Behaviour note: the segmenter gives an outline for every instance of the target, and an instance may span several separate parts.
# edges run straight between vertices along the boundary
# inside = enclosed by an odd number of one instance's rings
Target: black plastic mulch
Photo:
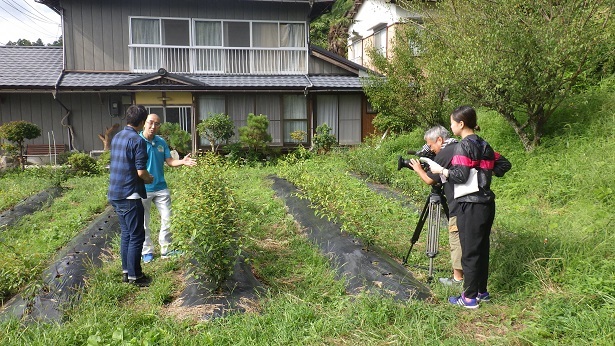
[[[62,313],[67,304],[76,303],[80,297],[76,295],[84,285],[84,281],[89,265],[99,266],[102,262],[101,254],[108,248],[113,237],[119,233],[119,225],[117,217],[112,208],[109,207],[81,233],[58,253],[58,260],[45,270],[43,274],[43,286],[32,299],[19,295],[15,296],[4,305],[0,318],[13,316],[28,321],[61,321]]]
[[[338,225],[316,216],[308,201],[297,197],[298,190],[286,180],[272,176],[273,188],[278,196],[284,200],[290,212],[305,231],[308,238],[320,248],[322,252],[330,258],[332,266],[336,269],[338,278],[345,278],[348,293],[372,292],[392,297],[399,300],[416,299],[426,299],[432,296],[430,290],[416,279],[405,267],[377,248],[372,246],[369,251],[365,250],[360,240],[342,231]],[[13,316],[29,321],[61,321],[63,308],[68,304],[75,304],[80,299],[77,295],[83,285],[88,266],[101,264],[101,254],[108,248],[113,237],[119,233],[119,224],[114,210],[110,207],[83,232],[69,243],[58,255],[59,260],[50,266],[43,274],[43,288],[31,299],[17,295],[6,303],[0,313],[0,319]],[[245,311],[245,300],[255,300],[265,291],[265,287],[253,276],[250,266],[240,257],[235,264],[234,273],[226,282],[221,292],[215,292],[212,286],[205,281],[191,275],[187,275],[187,286],[178,298],[182,301],[181,306],[188,307],[203,305],[213,306],[212,311],[201,317],[206,320],[225,316],[231,313]],[[24,215],[41,208],[55,193],[60,194],[61,190],[41,194],[14,208],[19,210],[17,215]],[[9,216],[13,222],[22,216]]]
[[[43,208],[46,205],[50,204],[53,199],[61,195],[64,190],[60,187],[53,187],[42,191],[35,195],[29,197],[12,208],[0,213],[0,232],[4,227],[8,227],[14,224],[24,216],[32,213]]]
[[[274,189],[279,197],[285,201],[289,211],[305,230],[306,234],[311,241],[320,247],[321,251],[331,259],[332,265],[337,271],[339,278],[345,278],[348,291],[353,294],[363,291],[376,292],[393,297],[398,300],[417,299],[423,300],[432,296],[429,288],[420,282],[402,265],[376,247],[372,246],[369,251],[365,250],[361,241],[353,236],[341,231],[340,226],[334,223],[315,215],[307,200],[297,197],[298,189],[286,180],[272,176]]]

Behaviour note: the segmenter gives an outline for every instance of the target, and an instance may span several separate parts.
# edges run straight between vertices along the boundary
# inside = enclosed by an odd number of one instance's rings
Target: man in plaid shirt
[[[154,178],[146,169],[148,157],[146,143],[138,133],[143,129],[148,113],[144,106],[132,105],[126,111],[127,126],[114,137],[111,144],[110,175],[110,180],[108,192],[108,199],[118,215],[121,232],[121,239],[120,250],[122,263],[123,281],[140,286],[148,286],[150,279],[143,274],[140,261],[142,248],[145,235],[144,228],[144,210],[141,198],[146,198],[145,183],[151,183]]]

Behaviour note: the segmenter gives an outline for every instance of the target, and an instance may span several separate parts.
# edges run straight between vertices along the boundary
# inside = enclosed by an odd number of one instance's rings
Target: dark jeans
[[[490,248],[489,239],[495,215],[495,203],[493,202],[484,204],[480,203],[473,203],[461,202],[458,207],[457,222],[462,253],[462,258],[461,262],[464,273],[464,294],[466,298],[476,298],[478,292],[483,293],[487,292],[487,286],[489,263],[489,256]]]
[[[109,202],[113,206],[118,217],[121,230],[121,240],[120,249],[122,264],[122,269],[124,273],[128,273],[128,279],[135,279],[140,278],[143,274],[141,264],[141,252],[145,238],[144,225],[144,209],[141,199],[126,199],[122,200],[113,200]]]

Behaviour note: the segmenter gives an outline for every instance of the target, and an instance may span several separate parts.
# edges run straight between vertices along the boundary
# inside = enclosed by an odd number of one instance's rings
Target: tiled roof
[[[53,88],[62,70],[62,47],[29,47],[7,46],[0,46],[0,88],[9,88],[13,87],[26,88]]]
[[[312,76],[294,75],[198,75],[182,74],[183,77],[203,83],[205,85],[183,86],[178,86],[183,88],[208,90],[217,89],[303,89],[307,87],[318,89],[334,88],[339,89],[361,89],[361,83],[358,77],[345,75],[318,75]],[[123,89],[131,89],[130,85],[119,85],[126,81],[136,78],[144,74],[122,73],[71,72],[66,72],[63,77],[60,85],[62,89],[98,88]],[[134,88],[143,88],[143,85],[135,85]],[[163,85],[167,88],[172,88],[175,86]]]
[[[157,84],[155,79],[147,84],[131,82],[151,74],[145,74],[121,72],[90,72],[68,71],[62,73],[62,49],[54,47],[0,47],[0,90],[13,89],[13,90],[38,88],[53,89],[57,82],[59,91],[104,90],[149,90],[163,88],[167,89],[212,90],[302,90],[306,88],[313,90],[339,89],[348,90],[361,90],[360,77],[345,75],[207,75],[181,74],[182,79],[188,82],[184,85]],[[189,85],[190,80],[194,80],[193,85]]]

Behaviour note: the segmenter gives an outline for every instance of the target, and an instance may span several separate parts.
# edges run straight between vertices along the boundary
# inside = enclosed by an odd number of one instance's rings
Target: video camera
[[[430,148],[426,143],[419,151],[408,150],[406,154],[413,155],[420,157],[425,157],[433,160],[436,155]],[[401,155],[398,158],[398,166],[397,170],[401,170],[404,166],[406,168],[413,169],[410,163],[409,159],[404,159]],[[429,166],[426,162],[421,162],[421,165],[424,170],[429,170]]]

